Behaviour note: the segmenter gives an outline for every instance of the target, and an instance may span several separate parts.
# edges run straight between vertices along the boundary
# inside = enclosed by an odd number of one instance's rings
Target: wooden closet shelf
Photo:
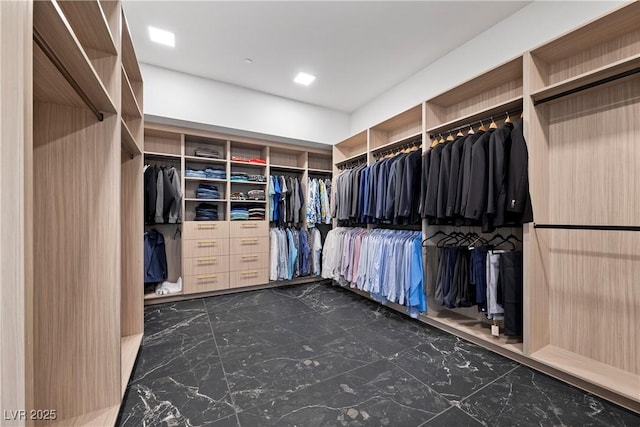
[[[96,0],[84,1],[60,1],[56,3],[61,8],[80,42],[85,48],[89,48],[105,52],[113,55],[117,55],[117,48],[109,28],[108,23],[100,2]]]
[[[133,117],[137,119],[142,118],[142,111],[136,98],[135,93],[131,84],[128,76],[123,65],[121,68],[122,76],[122,112],[127,115]]]
[[[233,184],[246,185],[267,185],[267,182],[251,181],[240,181],[230,180],[230,182],[233,186]]]
[[[133,335],[121,337],[121,366],[122,388],[122,396],[124,396],[135,362],[142,341],[143,335],[142,333]]]
[[[185,161],[204,163],[227,163],[227,159],[218,159],[202,157],[194,156],[184,156]]]
[[[212,199],[192,198],[185,198],[184,200],[187,202],[226,202],[229,200],[225,199]]]
[[[120,408],[120,404],[113,406],[89,413],[84,414],[76,417],[62,420],[58,420],[49,426],[72,427],[79,427],[84,426],[88,427],[103,426],[110,426],[115,424]]]
[[[545,87],[531,93],[531,98],[535,103],[539,103],[548,101],[586,89],[597,84],[606,83],[618,77],[625,77],[630,73],[636,73],[640,72],[640,54],[638,54],[596,69]]]
[[[159,152],[155,152],[145,151],[144,154],[145,156],[154,157],[171,158],[169,159],[179,160],[181,159],[181,155],[177,154],[163,153]]]
[[[69,83],[70,87],[74,86],[78,94],[92,111],[98,115],[103,112],[110,113],[116,113],[117,109],[90,61],[74,32],[57,3],[53,1],[34,1],[33,12],[34,42],[42,48],[44,53],[52,62],[50,69],[57,68]],[[37,75],[51,81],[50,70],[43,71]],[[35,91],[34,96],[38,99],[37,86],[34,85]],[[35,81],[37,76],[33,76]]]
[[[323,174],[331,174],[334,172],[331,170],[324,169],[308,168],[308,172],[310,173]]]
[[[598,385],[608,390],[622,395],[639,403],[640,405],[640,375],[636,375],[630,372],[619,369],[612,366],[556,346],[552,345],[548,345],[533,353],[530,357],[559,370],[584,380]]]
[[[419,104],[385,121],[374,126],[372,129],[387,132],[393,131],[402,128],[415,124],[419,127],[422,119],[422,104]]]
[[[180,292],[162,295],[158,295],[154,293],[145,293],[144,296],[144,300],[151,300],[167,298],[183,295],[183,294],[182,290]]]
[[[228,181],[225,179],[219,179],[207,178],[189,177],[185,177],[185,181],[194,181],[213,182],[225,183]]]
[[[266,164],[250,162],[238,161],[231,160],[230,163],[234,165],[239,165],[256,168],[266,167],[268,165]]]
[[[127,125],[123,118],[121,121],[121,143],[123,150],[129,154],[134,157],[140,155],[142,152],[139,146],[130,130]]]
[[[427,134],[435,134],[447,132],[449,130],[461,126],[470,124],[476,126],[480,120],[486,121],[492,117],[496,120],[500,118],[506,113],[523,107],[523,97],[521,96],[516,97],[490,107],[467,115],[427,129]],[[488,126],[490,122],[486,122],[485,125]]]
[[[129,25],[123,12],[122,14],[122,63],[125,70],[132,80],[136,82],[141,82],[143,81],[130,34]]]
[[[336,166],[338,166],[351,162],[365,158],[366,160],[367,152],[363,152],[358,154],[352,155],[346,158],[335,163]]]
[[[245,203],[262,204],[266,204],[267,201],[265,200],[230,200],[231,203],[241,203],[239,204]]]
[[[293,166],[277,165],[270,165],[270,169],[281,170],[299,172],[304,172],[306,168],[302,167]]]

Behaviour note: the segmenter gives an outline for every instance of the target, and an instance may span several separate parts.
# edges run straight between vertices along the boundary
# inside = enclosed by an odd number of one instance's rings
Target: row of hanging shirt
[[[150,165],[145,165],[144,170],[144,219],[146,224],[175,223],[180,223],[182,220],[182,192],[179,173],[175,167],[169,167]]]
[[[341,285],[359,289],[370,293],[373,299],[383,304],[390,301],[407,307],[408,314],[413,317],[427,310],[424,288],[424,274],[421,245],[423,233],[415,231],[380,229],[369,230],[361,228],[351,228],[339,227],[328,232],[323,251],[322,277],[335,280]]]
[[[467,135],[460,134],[448,142],[441,140],[426,151],[422,157],[419,211],[422,218],[427,218],[430,224],[481,225],[484,232],[491,232],[497,227],[519,225],[533,221],[528,179],[528,154],[523,132],[523,121],[521,120],[514,126],[509,120],[497,129],[491,128],[485,131],[483,126],[475,133],[472,128]]]
[[[289,225],[298,226],[302,225],[305,213],[302,209],[304,205],[304,192],[298,177],[286,176],[277,176],[273,175],[269,177],[268,188],[268,192],[270,201],[269,206],[269,221],[273,222],[280,226]]]
[[[489,320],[504,320],[505,335],[522,335],[523,280],[522,271],[522,252],[516,249],[516,245],[508,238],[502,238],[502,242],[492,243],[500,234],[488,241],[478,238],[471,238],[476,245],[471,247],[468,242],[456,240],[439,247],[442,241],[450,240],[452,236],[445,237],[435,246],[426,246],[427,295],[437,304],[449,308],[456,308],[477,306],[479,312],[484,313]],[[505,242],[510,246],[504,247]]]
[[[321,267],[320,268],[321,260],[322,242],[321,235],[318,229],[314,228],[308,230],[291,228],[274,228],[270,229],[270,280],[290,280],[294,278],[312,275],[316,276],[320,275]]]
[[[370,166],[362,165],[342,172],[335,180],[333,198],[335,202],[333,206],[332,215],[340,221],[348,221],[352,223],[389,224],[403,225],[419,224],[420,218],[418,209],[420,201],[415,196],[420,187],[420,169],[421,157],[419,145],[409,150],[391,155],[380,159]]]
[[[312,227],[316,224],[331,224],[332,222],[330,200],[331,189],[332,185],[329,179],[308,178],[306,214],[307,224],[308,227]]]

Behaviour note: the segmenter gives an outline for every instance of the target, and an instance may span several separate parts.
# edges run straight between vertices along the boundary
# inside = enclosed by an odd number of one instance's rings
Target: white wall
[[[513,58],[617,7],[624,2],[618,1],[559,1],[535,1],[435,62],[411,77],[354,111],[351,117],[351,135],[366,129],[486,71],[501,63]]]
[[[251,90],[146,64],[140,64],[144,82],[144,107],[145,115],[162,117],[170,119],[211,125],[220,128],[228,128],[258,134],[272,135],[289,139],[332,144],[349,136],[349,114]]]

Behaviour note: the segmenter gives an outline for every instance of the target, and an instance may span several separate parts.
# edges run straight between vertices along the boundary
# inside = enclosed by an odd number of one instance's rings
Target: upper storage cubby
[[[269,159],[271,174],[277,174],[283,172],[294,172],[301,173],[305,170],[307,162],[307,152],[288,148],[270,148],[270,154],[269,152],[270,160]]]
[[[367,131],[365,130],[335,145],[333,151],[333,160],[337,167],[352,161],[357,161],[363,159],[366,161],[368,150]]]
[[[227,159],[228,145],[228,141],[223,139],[205,137],[187,134],[185,137],[185,161],[189,162],[206,163],[226,163]]]
[[[640,65],[640,2],[633,2],[603,17],[530,52],[534,68],[531,75],[531,96],[535,104],[545,102],[598,85],[638,72]]]
[[[123,145],[127,151],[131,152],[142,148],[142,141],[144,132],[143,125],[143,84],[141,75],[127,22],[122,12],[122,29],[121,52],[122,61],[120,69],[121,77],[121,109],[123,137]],[[129,138],[132,138],[135,146],[129,147],[125,144]]]
[[[236,164],[260,167],[266,165],[268,147],[265,145],[259,145],[245,142],[231,141],[230,146],[230,158],[231,162]]]
[[[377,125],[370,129],[369,140],[369,150],[374,153],[393,148],[398,145],[402,145],[417,139],[421,141],[422,135],[422,124],[423,122],[422,103]]]
[[[145,153],[156,154],[162,154],[177,157],[181,156],[181,150],[182,146],[181,142],[182,136],[180,133],[161,130],[148,127],[144,129],[144,143]]]
[[[308,152],[308,169],[310,174],[314,173],[318,173],[327,174],[332,172],[332,156],[329,152],[325,154]]]
[[[513,110],[522,108],[523,90],[523,62],[521,56],[501,65],[446,92],[427,101],[426,108],[427,133],[432,135],[451,130],[459,126],[466,126],[493,116],[497,117]]]
[[[61,104],[90,109],[101,120],[104,114],[116,114],[117,108],[113,101],[117,92],[117,53],[110,27],[100,2],[95,1],[58,3],[54,0],[33,2],[34,55],[34,98],[39,101]]]

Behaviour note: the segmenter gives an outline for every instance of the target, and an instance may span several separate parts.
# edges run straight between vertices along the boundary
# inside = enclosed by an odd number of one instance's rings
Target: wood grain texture
[[[61,1],[57,3],[64,13],[78,39],[84,48],[89,48],[102,51],[113,55],[117,55],[116,45],[111,33],[109,24],[103,11],[101,3],[97,0],[84,0],[80,1]]]
[[[332,166],[332,158],[331,154],[326,154],[324,155],[320,154],[308,153],[308,169],[313,170],[331,170]]]
[[[261,221],[235,221],[229,223],[230,229],[229,236],[232,238],[242,238],[247,237],[251,238],[256,237],[269,237],[269,227],[267,222]]]
[[[33,57],[33,70],[34,76],[33,81],[34,99],[38,101],[56,103],[85,109],[86,105],[82,99],[74,90],[63,76],[58,72],[56,68],[45,54],[36,43],[32,43]]]
[[[123,66],[121,69],[122,89],[122,105],[121,112],[133,118],[142,118],[142,111],[135,96],[133,88],[130,83],[129,78]]]
[[[143,334],[139,333],[134,335],[123,336],[121,339],[121,373],[122,396],[123,398],[136,360],[136,358],[141,345]]]
[[[233,255],[238,255],[260,253],[269,253],[269,237],[242,237],[240,238],[233,238],[229,239],[229,244],[228,253],[233,256],[230,262],[232,266],[236,261],[236,257]]]
[[[190,276],[207,274],[225,272],[229,272],[229,261],[230,257],[227,255],[222,255],[218,256],[211,256],[191,258],[184,258],[184,276]]]
[[[121,161],[121,280],[121,337],[139,334],[143,333],[143,292],[144,252],[142,235],[144,230],[143,213],[143,160],[141,155],[131,159],[123,153]]]
[[[122,15],[122,40],[121,57],[123,66],[127,72],[131,81],[137,82],[141,82],[143,81],[134,47],[133,45],[128,23],[123,12]]]
[[[0,409],[27,409],[31,403],[32,388],[30,384],[31,372],[31,313],[30,302],[32,281],[31,274],[31,195],[32,113],[32,38],[31,5],[26,2],[0,2],[0,39],[14,42],[0,44],[0,57],[11,60],[0,60],[0,91],[2,98],[0,105],[0,178],[0,197],[11,202],[0,205],[0,219],[3,225],[0,229],[0,237],[3,243],[0,249],[0,269],[2,277],[0,284],[0,375]],[[24,421],[5,421],[3,425],[12,426],[24,425]]]
[[[226,272],[217,272],[213,273],[184,276],[184,294],[195,294],[203,292],[213,291],[227,289],[230,287],[230,273]]]
[[[60,420],[99,410],[119,403],[121,390],[120,377],[120,188],[120,149],[118,116],[110,116],[100,123],[90,111],[56,105],[36,103],[34,107],[34,347],[34,407],[39,408],[56,408]]]
[[[306,151],[301,151],[293,149],[286,150],[270,149],[269,157],[269,161],[270,165],[274,165],[289,166],[296,167],[304,169],[306,161]]]
[[[75,81],[99,111],[110,113],[115,113],[117,109],[109,94],[95,70],[85,52],[55,0],[43,1],[34,2],[34,18],[33,22],[34,28],[44,38],[51,49]]]
[[[419,104],[380,123],[374,126],[373,129],[380,130],[390,133],[392,133],[400,129],[404,129],[408,127],[414,127],[416,123],[421,123],[422,117],[422,104]]]
[[[144,143],[145,151],[178,155],[181,155],[181,134],[156,130],[152,128],[146,127],[144,131]]]
[[[229,271],[248,271],[258,269],[269,269],[269,252],[267,247],[265,252],[258,252],[254,253],[250,251],[240,254],[231,255],[229,263]],[[264,247],[260,249],[264,249]]]
[[[204,239],[213,238],[229,238],[230,230],[229,222],[221,221],[188,221],[183,223],[183,239],[186,240]]]
[[[269,277],[268,268],[264,269],[255,269],[244,271],[232,271],[230,274],[230,288],[235,288],[265,284],[269,282]]]

